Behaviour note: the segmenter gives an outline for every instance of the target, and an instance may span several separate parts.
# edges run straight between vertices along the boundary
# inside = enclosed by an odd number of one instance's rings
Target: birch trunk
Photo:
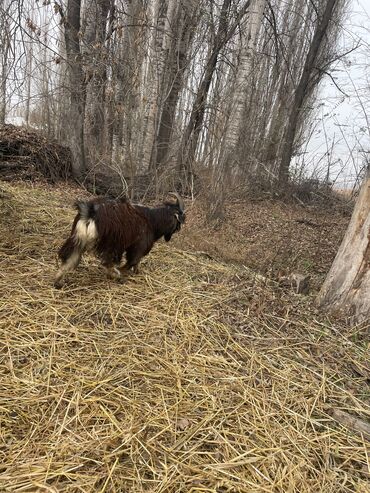
[[[145,7],[142,0],[128,0],[127,9],[124,14],[123,21],[126,25],[132,24],[132,26],[123,28],[116,38],[116,52],[117,62],[115,70],[115,124],[114,128],[115,140],[115,160],[121,169],[128,166],[132,175],[132,163],[137,162],[138,154],[138,142],[142,143],[139,130],[142,126],[142,114],[140,104],[140,81],[144,51],[145,31],[141,26],[145,16]]]
[[[239,60],[236,81],[233,91],[233,99],[231,112],[226,129],[225,139],[225,152],[230,160],[232,154],[236,149],[240,135],[241,127],[243,123],[243,116],[251,73],[253,65],[253,61],[258,35],[261,25],[264,11],[267,4],[267,0],[255,0],[251,3],[250,12],[246,20],[245,32]]]
[[[57,139],[62,143],[68,142],[68,127],[70,123],[68,118],[69,104],[68,98],[69,94],[68,87],[68,69],[66,61],[67,56],[66,54],[65,41],[63,35],[59,34],[60,51],[61,57],[56,61],[57,68],[56,68],[60,94],[57,100],[56,119],[56,127],[55,134]]]
[[[46,129],[47,136],[50,137],[52,133],[51,116],[51,102],[49,96],[49,75],[47,57],[47,52],[46,48],[48,41],[46,33],[44,39],[45,46],[42,47],[43,53],[42,82],[42,126],[45,131]]]
[[[227,169],[231,168],[237,157],[237,148],[243,124],[243,118],[251,73],[253,65],[253,61],[258,35],[262,22],[264,10],[267,4],[267,0],[253,0],[247,17],[244,22],[245,24],[242,28],[243,36],[235,84],[233,86],[233,93],[232,106],[226,127],[222,152],[220,156],[219,162],[216,166],[214,176],[214,197],[208,217],[212,221],[223,220],[223,195],[224,189],[223,182]]]
[[[152,12],[152,17],[155,28],[151,33],[149,56],[147,60],[146,95],[146,117],[144,121],[144,130],[141,163],[142,168],[146,171],[150,168],[151,163],[155,161],[154,147],[157,130],[157,124],[160,112],[160,103],[163,98],[163,79],[171,38],[171,31],[176,9],[176,0],[170,0],[166,3],[159,0],[155,0]]]
[[[341,308],[347,311],[353,318],[354,322],[370,321],[370,168],[366,176],[356,203],[348,229],[327,277],[318,296],[318,303],[326,309]]]
[[[27,80],[26,91],[26,100],[25,119],[26,125],[29,126],[30,120],[30,115],[31,93],[32,70],[33,64],[33,44],[31,43],[28,50],[27,51],[27,61],[26,68],[27,66],[26,73]]]

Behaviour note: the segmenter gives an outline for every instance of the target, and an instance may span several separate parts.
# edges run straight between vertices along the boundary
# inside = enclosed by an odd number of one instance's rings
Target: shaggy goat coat
[[[175,204],[167,202],[162,206],[154,208],[131,204],[128,199],[120,199],[114,200],[102,198],[96,198],[86,202],[77,202],[76,207],[78,211],[72,226],[71,234],[59,250],[59,257],[62,262],[61,268],[58,272],[55,281],[55,286],[60,287],[65,273],[76,268],[84,251],[92,251],[97,255],[113,277],[119,277],[122,272],[133,268],[137,271],[137,266],[143,256],[148,254],[157,240],[164,236],[165,240],[169,241],[174,233],[180,229],[185,220],[185,215],[179,198]],[[119,262],[126,251],[126,265],[118,269]]]

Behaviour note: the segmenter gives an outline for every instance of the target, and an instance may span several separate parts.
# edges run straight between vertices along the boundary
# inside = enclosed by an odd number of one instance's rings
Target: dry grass
[[[122,285],[109,281],[94,259],[88,258],[61,292],[51,287],[55,266],[55,250],[68,231],[73,212],[68,206],[75,194],[67,190],[4,184],[3,188],[11,197],[4,199],[0,213],[0,328],[1,332],[0,443],[0,491],[23,492],[300,492],[369,492],[370,437],[356,432],[356,422],[335,421],[335,409],[358,418],[365,426],[370,414],[366,361],[369,349],[365,340],[367,327],[346,328],[338,321],[327,321],[310,306],[310,301],[288,293],[247,270],[228,266],[160,243],[144,263],[141,274]]]

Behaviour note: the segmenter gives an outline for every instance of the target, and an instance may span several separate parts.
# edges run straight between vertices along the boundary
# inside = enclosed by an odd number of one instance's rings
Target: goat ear
[[[184,224],[185,222],[185,217],[186,217],[184,213],[180,212],[182,213],[176,213],[175,216],[177,220],[178,224]]]
[[[169,234],[164,235],[164,238],[166,242],[169,242],[171,240],[172,234],[173,233],[169,233]]]

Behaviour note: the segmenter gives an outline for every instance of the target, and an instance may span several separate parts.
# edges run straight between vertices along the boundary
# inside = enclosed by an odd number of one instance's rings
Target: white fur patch
[[[92,248],[98,237],[96,226],[94,221],[90,219],[89,220],[81,219],[76,223],[75,237],[79,244],[83,247],[88,249],[88,248]]]

